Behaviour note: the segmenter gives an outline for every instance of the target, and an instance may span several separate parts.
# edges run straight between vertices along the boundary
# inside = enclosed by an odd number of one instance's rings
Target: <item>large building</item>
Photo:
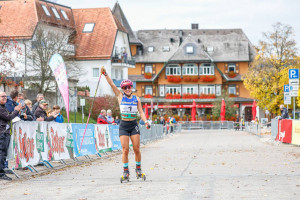
[[[191,106],[194,99],[196,101],[198,116],[206,115],[211,113],[212,104],[219,95],[223,92],[227,92],[234,100],[235,106],[239,108],[238,114],[242,116],[244,115],[247,120],[251,120],[251,110],[253,99],[249,96],[249,91],[245,88],[241,77],[248,71],[249,65],[254,56],[255,51],[249,40],[241,29],[216,29],[212,30],[198,29],[198,25],[194,24],[191,30],[169,30],[165,29],[161,30],[139,30],[136,35],[141,44],[137,46],[135,57],[136,61],[136,68],[129,70],[129,79],[136,81],[136,94],[141,97],[142,104],[150,104],[151,100],[156,106],[159,115],[165,114],[166,109],[173,109],[173,114],[177,114],[182,117],[191,114]]]

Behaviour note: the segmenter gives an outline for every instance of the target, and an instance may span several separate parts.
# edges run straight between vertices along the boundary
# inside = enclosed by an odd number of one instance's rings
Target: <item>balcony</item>
[[[118,55],[114,55],[116,56],[113,56],[111,60],[112,66],[118,67],[122,67],[135,68],[135,64],[136,64],[135,60],[129,59],[126,57]]]

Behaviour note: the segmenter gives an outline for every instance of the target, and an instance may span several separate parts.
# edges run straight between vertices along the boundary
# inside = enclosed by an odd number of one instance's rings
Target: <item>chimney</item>
[[[198,26],[199,24],[192,23],[191,25],[191,29],[198,29]]]

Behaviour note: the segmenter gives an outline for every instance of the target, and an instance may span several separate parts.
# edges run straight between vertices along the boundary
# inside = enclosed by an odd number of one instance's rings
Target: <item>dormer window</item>
[[[41,5],[46,15],[50,17],[51,15],[46,6],[45,5]]]
[[[186,46],[186,53],[189,54],[193,54],[194,52],[194,47],[192,46]]]
[[[148,52],[153,52],[154,51],[154,47],[153,46],[149,46],[148,48]]]
[[[60,19],[60,16],[57,11],[56,8],[52,7],[51,8],[54,14],[57,19]]]
[[[61,12],[63,16],[65,19],[65,20],[69,21],[69,19],[65,11],[63,10],[61,10]]]
[[[228,63],[228,72],[232,72],[230,71],[235,72],[236,72],[236,65],[234,63],[230,63],[229,65]]]
[[[94,27],[95,23],[86,23],[84,27],[83,32],[86,33],[93,32]]]
[[[164,46],[163,48],[163,52],[169,52],[170,51],[170,47],[168,46]]]
[[[207,48],[207,52],[212,53],[214,50],[215,49],[211,46],[210,46],[208,47]]]

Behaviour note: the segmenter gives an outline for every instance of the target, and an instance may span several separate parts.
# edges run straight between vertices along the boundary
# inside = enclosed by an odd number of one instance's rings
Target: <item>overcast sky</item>
[[[119,3],[131,27],[134,31],[144,29],[187,29],[191,28],[191,23],[198,23],[200,29],[239,28],[243,30],[254,45],[258,45],[258,40],[262,38],[262,32],[272,31],[271,25],[278,22],[291,25],[295,31],[295,38],[299,49],[300,45],[300,11],[299,13],[300,4],[300,0],[118,0]],[[117,0],[56,0],[57,3],[76,8],[110,7],[112,9]]]

